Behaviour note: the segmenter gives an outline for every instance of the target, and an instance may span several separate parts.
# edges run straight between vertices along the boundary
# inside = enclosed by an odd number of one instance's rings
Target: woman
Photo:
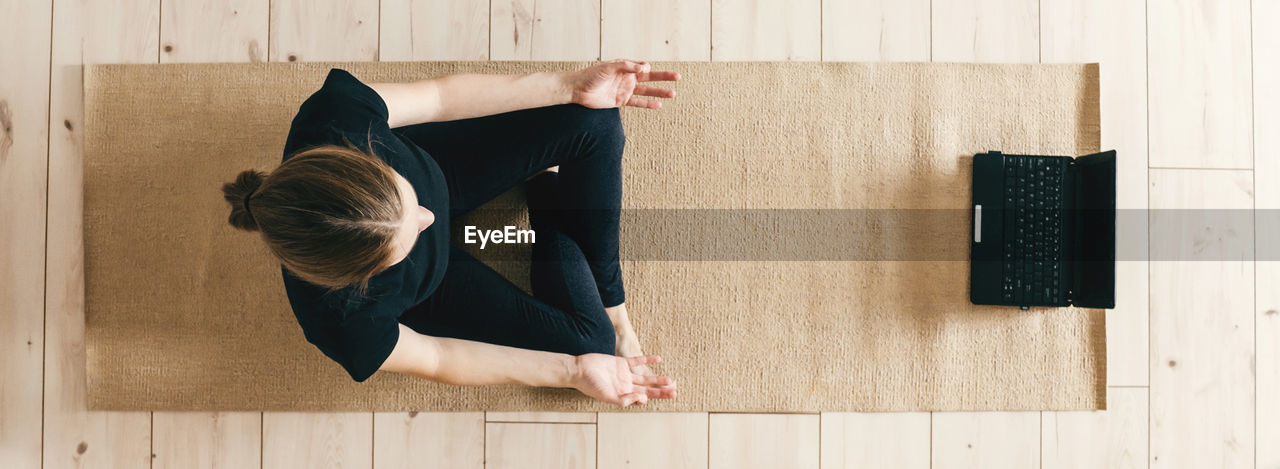
[[[580,70],[511,76],[453,75],[407,83],[363,83],[343,70],[331,69],[322,87],[304,102],[292,122],[281,165],[269,174],[247,169],[222,189],[231,207],[230,223],[237,228],[258,232],[280,261],[289,302],[308,340],[360,382],[382,369],[456,385],[516,383],[534,386],[573,387],[594,398],[621,406],[675,396],[675,383],[646,369],[660,358],[643,354],[625,307],[618,252],[623,136],[617,107],[626,105],[656,110],[660,102],[640,96],[670,98],[675,92],[638,83],[679,80],[676,72],[652,72],[646,62],[618,60]],[[532,246],[531,296],[449,242],[449,222],[524,181],[535,242]]]

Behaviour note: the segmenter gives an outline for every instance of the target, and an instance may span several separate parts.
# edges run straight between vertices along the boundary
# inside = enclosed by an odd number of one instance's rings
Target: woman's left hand
[[[676,93],[672,90],[638,84],[653,81],[679,81],[679,74],[671,71],[650,71],[650,66],[646,62],[620,59],[615,61],[601,63],[585,69],[566,74],[567,85],[571,91],[571,101],[589,108],[608,108],[619,107],[624,105],[652,109],[660,108],[662,104],[658,100],[639,98],[643,96],[661,98],[672,98]]]
[[[569,385],[586,395],[604,402],[625,407],[632,404],[644,404],[651,398],[671,399],[676,396],[675,384],[670,378],[657,376],[643,376],[634,373],[633,368],[640,366],[658,363],[659,357],[655,355],[649,355],[626,358],[596,353],[590,353],[575,357]]]

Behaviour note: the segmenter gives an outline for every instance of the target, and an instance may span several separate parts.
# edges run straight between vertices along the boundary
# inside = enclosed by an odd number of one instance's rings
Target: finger
[[[644,74],[644,76],[637,76],[638,80],[643,82],[652,81],[676,81],[680,79],[680,76],[678,72],[668,71],[652,71]]]
[[[645,393],[648,398],[661,399],[670,399],[676,397],[676,390],[671,388],[645,388]]]
[[[649,109],[657,109],[661,107],[661,103],[655,100],[643,99],[633,96],[626,103],[627,106],[639,107]]]
[[[668,386],[674,384],[673,380],[667,377],[655,376],[646,376],[634,375],[632,384],[644,386]]]
[[[664,98],[672,98],[676,95],[674,90],[641,85],[637,85],[634,90],[634,95],[646,96]]]
[[[615,65],[619,71],[633,73],[640,73],[642,68],[643,62],[626,59],[617,59],[610,63],[615,64]]]
[[[645,392],[637,392],[635,393],[627,394],[622,397],[622,407],[626,407],[633,404],[642,404],[646,403],[648,398]]]
[[[645,355],[641,356],[626,358],[629,367],[632,367],[644,365],[659,363],[661,360],[658,355]]]

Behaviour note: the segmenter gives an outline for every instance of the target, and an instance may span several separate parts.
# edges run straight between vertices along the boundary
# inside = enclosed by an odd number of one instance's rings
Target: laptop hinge
[[[1067,177],[1068,181],[1064,188],[1072,193],[1066,195],[1065,199],[1070,201],[1070,205],[1064,217],[1064,223],[1071,223],[1065,249],[1064,263],[1065,277],[1068,286],[1065,298],[1068,305],[1074,305],[1075,297],[1074,293],[1080,286],[1080,278],[1075,261],[1079,253],[1083,233],[1077,216],[1081,201],[1081,180],[1075,158],[1071,158],[1068,163]]]

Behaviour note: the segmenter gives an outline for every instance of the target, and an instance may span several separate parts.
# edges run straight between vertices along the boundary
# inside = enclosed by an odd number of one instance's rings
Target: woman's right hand
[[[591,397],[604,402],[625,407],[634,403],[643,404],[650,398],[675,398],[675,382],[666,377],[656,376],[644,376],[633,372],[632,367],[658,363],[661,359],[656,355],[649,355],[626,358],[603,354],[592,353],[575,357],[573,375],[571,381],[572,387]]]

